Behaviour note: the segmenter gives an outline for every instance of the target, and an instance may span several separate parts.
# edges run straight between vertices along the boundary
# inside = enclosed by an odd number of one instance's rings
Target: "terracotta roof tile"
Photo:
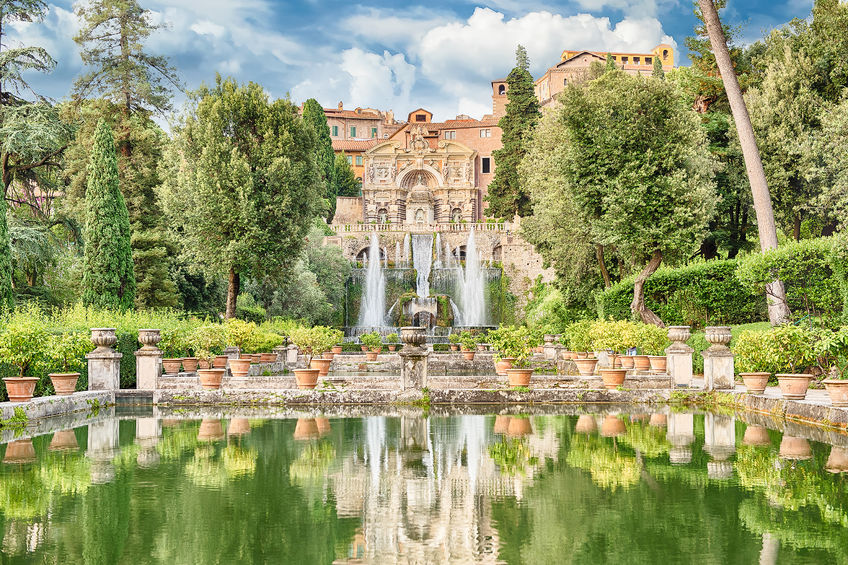
[[[385,140],[378,139],[374,139],[362,140],[332,140],[332,146],[335,151],[365,151]]]

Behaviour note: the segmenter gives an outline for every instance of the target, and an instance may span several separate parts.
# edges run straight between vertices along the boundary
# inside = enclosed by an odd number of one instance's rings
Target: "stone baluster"
[[[555,341],[555,336],[552,334],[546,334],[543,336],[544,344],[543,349],[544,355],[545,360],[554,360],[556,353],[554,339]]]
[[[667,369],[670,376],[675,387],[691,387],[693,377],[692,356],[694,349],[687,345],[686,342],[691,335],[689,326],[671,326],[668,330],[668,336],[672,343],[665,351],[667,358]]]
[[[161,339],[160,329],[140,329],[138,340],[143,346],[135,352],[136,360],[136,388],[140,390],[154,390],[158,388],[158,379],[161,372],[161,365],[163,353],[157,346]]]
[[[705,388],[709,390],[724,389],[734,389],[734,356],[728,345],[732,336],[730,326],[706,327],[705,338],[711,345],[707,350],[703,351]]]
[[[116,328],[92,328],[91,333],[91,341],[96,346],[95,350],[86,355],[88,362],[88,390],[106,390],[112,391],[120,389],[120,361],[123,355],[111,347],[117,343]]]
[[[405,391],[410,389],[420,391],[427,386],[429,352],[420,346],[426,342],[426,328],[413,326],[411,327],[402,327],[400,338],[404,345],[399,354],[401,358],[401,389]]]

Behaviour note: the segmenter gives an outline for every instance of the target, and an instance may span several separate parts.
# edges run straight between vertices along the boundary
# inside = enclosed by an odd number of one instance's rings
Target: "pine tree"
[[[13,308],[14,302],[14,296],[12,286],[12,265],[10,241],[6,217],[6,203],[4,198],[0,198],[0,311]]]
[[[347,156],[342,152],[335,157],[333,178],[338,196],[356,197],[361,195],[361,184],[347,160]]]
[[[606,58],[606,70],[608,71],[615,70],[618,68],[614,59],[611,53],[607,53]]]
[[[303,119],[313,130],[316,134],[316,161],[325,186],[325,196],[329,205],[327,221],[331,222],[335,211],[336,201],[336,186],[333,180],[333,176],[335,165],[335,160],[330,131],[323,108],[316,100],[311,98],[306,101],[303,108]]]
[[[118,309],[128,309],[133,307],[136,287],[130,243],[130,224],[125,202],[119,187],[117,159],[113,136],[110,127],[103,121],[99,121],[88,167],[88,184],[86,192],[86,215],[83,290],[83,300],[85,304]]]
[[[502,148],[493,152],[496,166],[494,179],[488,188],[488,215],[494,217],[511,218],[515,215],[525,216],[532,213],[529,192],[521,186],[518,171],[519,166],[527,150],[527,143],[540,116],[539,104],[535,95],[533,79],[529,71],[529,61],[524,47],[519,45],[516,51],[516,66],[507,76],[507,100],[506,112],[499,122],[499,126],[502,130]]]
[[[658,56],[653,58],[653,65],[652,76],[655,78],[664,79],[665,75],[660,58]]]

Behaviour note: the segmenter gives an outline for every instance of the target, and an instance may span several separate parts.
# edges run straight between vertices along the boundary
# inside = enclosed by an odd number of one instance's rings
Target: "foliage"
[[[463,351],[474,351],[478,342],[477,336],[469,331],[462,331],[460,335],[459,343]]]
[[[328,212],[327,221],[331,221],[335,211],[336,201],[336,184],[333,176],[335,168],[335,158],[330,131],[323,108],[313,97],[304,102],[302,114],[303,119],[312,129],[316,135],[315,156],[324,187],[323,197],[327,202]]]
[[[338,196],[351,197],[356,197],[361,195],[361,182],[356,176],[351,165],[347,160],[347,156],[342,152],[335,156],[333,176],[333,181],[335,185],[335,192]]]
[[[738,279],[754,293],[764,293],[767,284],[778,278],[784,282],[787,300],[792,311],[796,313],[802,312],[809,316],[823,316],[829,319],[837,317],[842,310],[843,302],[839,281],[835,275],[832,266],[835,238],[822,238],[787,243],[774,250],[751,255],[740,261],[737,271]]]
[[[783,325],[764,332],[743,332],[736,339],[732,349],[737,356],[739,372],[760,372],[779,373],[783,372],[794,373],[802,372],[816,364],[822,351],[824,333],[820,330],[794,325]]]
[[[533,456],[526,439],[520,438],[504,438],[488,447],[489,454],[493,461],[498,467],[500,474],[509,477],[526,475],[528,466],[535,466],[538,462],[538,457]]]
[[[267,318],[266,310],[261,305],[257,304],[252,295],[247,293],[242,293],[237,296],[236,317],[240,319],[258,324],[260,324]]]
[[[18,377],[31,376],[39,376],[34,373],[43,356],[49,339],[49,335],[39,311],[35,306],[29,305],[5,316],[2,331],[0,331],[0,361],[13,365],[18,368]]]
[[[395,344],[399,343],[399,337],[397,333],[391,333],[387,335],[386,335],[384,339],[384,342],[388,344]]]
[[[538,343],[529,330],[523,326],[502,326],[489,332],[487,338],[489,342],[496,351],[496,356],[498,360],[505,358],[515,358],[513,365],[517,367],[524,367],[528,365],[533,349]]]
[[[664,355],[665,350],[671,343],[669,339],[667,330],[650,324],[641,324],[638,329],[638,337],[639,341],[638,346],[642,354],[653,355],[657,356]]]
[[[12,285],[12,276],[13,272],[10,240],[7,221],[6,206],[5,197],[0,202],[0,310],[10,310],[14,305],[14,295]]]
[[[635,458],[622,452],[606,441],[596,437],[585,437],[577,436],[573,441],[566,457],[568,465],[588,471],[594,483],[603,488],[614,491],[620,488],[627,488],[638,483],[640,479],[640,467]]]
[[[571,323],[563,329],[561,341],[570,351],[581,352],[586,352],[591,350],[592,346],[592,341],[590,336],[590,332],[594,322],[590,318]]]
[[[634,322],[627,320],[611,320],[594,320],[588,326],[588,335],[590,342],[589,350],[596,351],[604,351],[609,350],[615,352],[623,353],[628,349],[636,346],[638,341],[637,337],[641,329],[641,325],[638,325]]]
[[[362,334],[359,338],[360,343],[364,345],[370,349],[374,349],[382,347],[382,339],[381,335],[377,332]]]
[[[237,347],[244,352],[254,344],[258,331],[257,325],[252,322],[246,322],[242,320],[233,318],[226,320],[225,326],[228,345]]]
[[[201,359],[208,359],[216,355],[221,354],[227,343],[225,327],[220,324],[204,324],[191,329],[187,336],[186,341],[194,355]]]
[[[118,173],[114,142],[111,131],[106,123],[102,121],[98,124],[94,145],[88,167],[88,185],[86,193],[86,239],[83,301],[87,304],[117,309],[133,308],[135,292],[135,283],[130,242],[130,228],[127,209],[118,185]]]
[[[51,335],[45,345],[44,358],[44,363],[48,372],[57,372],[66,373],[80,371],[85,367],[86,363],[85,355],[92,350],[92,344],[88,335],[76,332],[62,332],[64,333]]]
[[[461,332],[451,332],[453,333],[449,334],[448,339],[449,343],[452,344],[459,345],[459,344],[461,340]]]
[[[487,214],[494,217],[511,218],[515,215],[528,216],[532,213],[529,191],[520,184],[519,167],[527,151],[527,143],[540,116],[539,102],[535,95],[533,78],[529,71],[529,63],[525,48],[519,44],[516,50],[516,65],[507,77],[507,102],[505,114],[500,120],[498,124],[502,131],[502,148],[493,152],[496,167],[493,181],[489,184],[487,200],[489,204]]]
[[[290,338],[293,343],[299,346],[302,351],[310,360],[314,354],[319,356],[330,349],[339,342],[341,338],[338,330],[322,326],[309,327],[299,326],[290,330]],[[377,334],[377,348],[381,345],[379,334]]]

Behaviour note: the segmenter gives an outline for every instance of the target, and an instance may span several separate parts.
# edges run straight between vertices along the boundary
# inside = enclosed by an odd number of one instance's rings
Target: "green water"
[[[678,413],[665,416],[623,413],[610,416],[549,415],[514,418],[476,415],[435,417],[391,416],[314,419],[239,419],[171,420],[101,418],[67,431],[0,446],[0,547],[2,563],[171,563],[495,563],[848,563],[848,476],[833,471],[848,469],[848,449],[807,440],[752,425],[734,417]]]

